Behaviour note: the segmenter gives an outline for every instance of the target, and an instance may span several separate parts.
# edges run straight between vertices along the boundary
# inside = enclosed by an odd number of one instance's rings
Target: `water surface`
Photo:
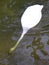
[[[0,65],[40,65],[38,64],[43,65],[49,65],[49,1],[47,0],[39,0],[41,1],[37,0],[20,0],[22,1],[18,0],[1,0],[0,3]],[[22,32],[21,19],[21,17],[24,11],[28,6],[33,5],[35,4],[40,4],[44,5],[44,7],[42,11],[43,16],[40,22],[36,27],[29,30],[24,37],[20,43],[15,51],[10,55],[8,53],[9,49],[16,43],[20,36]]]

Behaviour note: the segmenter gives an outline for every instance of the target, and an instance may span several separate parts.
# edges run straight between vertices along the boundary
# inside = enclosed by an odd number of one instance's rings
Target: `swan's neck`
[[[28,31],[23,30],[23,31],[19,39],[15,45],[10,49],[9,53],[13,52],[15,50],[22,39],[27,32]]]

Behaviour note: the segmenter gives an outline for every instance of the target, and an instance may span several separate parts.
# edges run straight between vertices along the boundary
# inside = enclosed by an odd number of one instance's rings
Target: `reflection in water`
[[[43,1],[39,0],[41,1],[37,0],[20,0],[22,1],[18,0],[3,0],[5,1],[1,0],[0,3],[0,65],[40,65],[38,64],[43,65],[49,65],[49,1],[47,0],[41,0]],[[26,8],[30,5],[37,3],[36,2],[41,4],[42,3],[44,2],[45,4],[46,2],[45,7],[43,10],[43,17],[41,21],[37,27],[37,28],[41,28],[40,31],[39,29],[37,30],[32,30],[32,29],[28,31],[28,32],[24,37],[22,41],[21,41],[19,46],[18,47],[16,51],[15,51],[10,55],[7,54],[8,50],[16,43],[20,36],[22,31],[21,23],[20,22],[20,18],[25,9]],[[42,28],[40,27],[44,27]]]

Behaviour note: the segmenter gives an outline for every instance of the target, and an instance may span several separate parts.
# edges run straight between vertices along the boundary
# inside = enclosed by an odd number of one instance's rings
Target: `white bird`
[[[22,32],[21,36],[15,45],[11,48],[9,52],[11,53],[11,52],[15,50],[19,43],[23,37],[28,31],[30,29],[33,27],[35,27],[40,21],[42,17],[42,11],[41,13],[43,6],[44,5],[40,5],[36,4],[36,5],[29,6],[24,12],[21,18],[21,23],[23,31]]]

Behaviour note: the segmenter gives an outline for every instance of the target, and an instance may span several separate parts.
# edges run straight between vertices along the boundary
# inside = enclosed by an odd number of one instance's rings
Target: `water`
[[[20,0],[22,1],[18,0],[5,0],[3,1],[4,0],[0,1],[0,65],[39,65],[39,63],[42,65],[49,65],[49,1],[47,0],[48,1],[44,0],[39,0],[41,1],[37,0]],[[21,16],[25,9],[29,6],[33,4],[35,4],[38,3],[39,5],[39,3],[44,5],[44,7],[42,11],[43,15],[43,16],[40,23],[34,28],[30,29],[24,37],[20,43],[17,48],[11,55],[9,54],[8,53],[9,49],[16,43],[20,36],[22,32],[22,28],[20,20],[21,20]]]

